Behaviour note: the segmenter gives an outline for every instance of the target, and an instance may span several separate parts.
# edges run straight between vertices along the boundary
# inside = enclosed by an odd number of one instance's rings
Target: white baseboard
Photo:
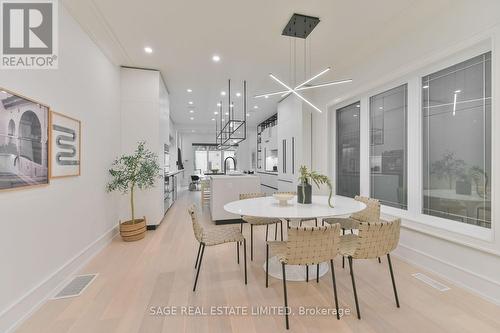
[[[0,332],[12,332],[21,325],[21,323],[34,313],[40,307],[53,295],[61,289],[76,272],[80,270],[83,266],[106,246],[110,243],[113,238],[118,234],[118,226],[114,226],[72,258],[63,265],[48,277],[42,281],[36,286],[30,290],[16,302],[8,307],[0,313]]]
[[[417,249],[415,249],[400,243],[398,247],[394,252],[394,256],[408,263],[423,269],[432,273],[446,281],[448,281],[459,287],[467,290],[497,305],[500,305],[500,283],[480,274],[455,265]],[[500,262],[500,258],[497,260]]]

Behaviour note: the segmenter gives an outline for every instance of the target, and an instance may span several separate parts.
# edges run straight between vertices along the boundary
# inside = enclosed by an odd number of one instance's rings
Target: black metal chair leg
[[[195,265],[195,270],[197,267],[198,263],[200,254],[200,250],[201,250],[202,245],[200,242],[197,255]]]
[[[195,279],[194,287],[193,288],[193,293],[196,289],[196,287],[198,279],[201,266],[204,252],[205,246],[205,244],[202,244],[201,256],[200,256],[198,264],[197,271]]]
[[[236,242],[237,254],[237,264],[241,263],[240,262],[239,257],[240,259],[239,250],[239,242]]]
[[[275,242],[277,239],[278,225],[279,224],[275,223]]]
[[[393,288],[396,304],[399,309],[400,306],[397,291],[394,277],[391,260],[390,258],[390,254],[388,252],[387,256],[390,272]]]
[[[379,265],[381,262],[381,258],[379,256],[378,259]]]
[[[354,295],[356,308],[357,312],[358,319],[361,319],[360,314],[359,306],[358,301],[357,293],[356,289],[354,276],[353,269],[353,260],[351,256],[349,256],[348,259],[350,270],[350,272],[352,283]]]
[[[345,266],[345,258],[346,257],[342,256],[342,267],[344,270]],[[342,228],[342,234],[345,235],[345,228]]]
[[[281,220],[280,224],[281,228],[280,226],[281,234],[281,241],[283,241],[283,223]]]
[[[266,225],[266,235],[265,239],[267,242],[268,238],[268,233],[269,225]]]
[[[316,267],[316,280],[318,284],[319,282],[319,264],[317,264]]]
[[[285,317],[286,329],[289,329],[288,307],[287,293],[286,284],[286,274],[285,263],[282,263],[282,273],[283,285],[284,295],[285,313]]]
[[[251,226],[251,261],[253,261],[253,224],[249,225]]]
[[[245,286],[247,283],[247,260],[246,245],[246,241],[245,237],[243,241],[244,247],[244,263],[245,279]]]
[[[243,232],[243,223],[244,222],[240,223],[240,230],[242,234]]]
[[[268,281],[269,273],[268,275],[269,259],[269,246],[270,245],[266,244],[266,288],[268,288]]]
[[[310,281],[309,280],[309,269],[307,264],[306,266],[306,282]]]
[[[334,265],[333,260],[330,260],[330,264],[331,268],[333,285],[334,295],[336,311],[336,315],[338,320],[340,319],[339,308],[338,304],[338,300],[336,284],[336,280],[335,276]]]
[[[315,218],[315,227],[319,226],[318,225],[318,220],[319,219]]]

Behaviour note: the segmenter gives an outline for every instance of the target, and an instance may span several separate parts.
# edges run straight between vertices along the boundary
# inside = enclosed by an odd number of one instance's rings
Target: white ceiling
[[[65,6],[115,64],[160,69],[165,80],[171,96],[171,116],[175,123],[184,129],[214,127],[214,112],[222,90],[227,90],[227,78],[233,79],[232,92],[242,92],[242,80],[246,78],[249,92],[248,105],[250,124],[256,124],[275,112],[279,96],[267,99],[255,99],[250,96],[257,93],[280,90],[279,86],[267,76],[271,72],[289,82],[290,39],[280,34],[293,12],[320,17],[321,21],[308,39],[311,43],[311,68],[307,66],[312,75],[328,66],[334,69],[321,78],[320,82],[346,78],[337,76],[339,71],[345,73],[360,60],[357,52],[375,42],[377,34],[398,18],[411,12],[412,6],[422,6],[424,1],[412,0],[258,0],[212,0],[208,1],[176,0],[64,0]],[[303,40],[297,39],[297,81],[303,80]],[[215,64],[211,59],[214,54],[220,55],[221,61]],[[154,51],[151,55],[144,52],[144,46],[151,46]],[[194,114],[189,114],[189,100],[194,102]],[[428,5],[433,1],[425,0]]]

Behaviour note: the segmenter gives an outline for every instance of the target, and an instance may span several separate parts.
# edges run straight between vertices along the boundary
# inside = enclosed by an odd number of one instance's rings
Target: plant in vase
[[[297,197],[298,203],[307,204],[312,204],[312,182],[314,182],[317,186],[319,188],[321,184],[326,184],[329,189],[329,195],[328,202],[329,206],[333,208],[333,205],[331,204],[332,192],[332,187],[330,179],[325,175],[320,174],[315,171],[309,171],[306,166],[301,166],[299,170],[300,175],[298,179],[300,183],[297,188]]]
[[[453,189],[453,180],[460,177],[465,174],[465,168],[466,164],[464,160],[455,157],[455,152],[447,151],[443,154],[441,159],[432,163],[432,169],[431,173],[436,175],[437,179],[446,179],[448,182],[449,189]]]
[[[145,190],[154,187],[155,181],[160,175],[160,168],[157,155],[149,150],[146,146],[145,142],[141,141],[132,155],[123,155],[116,159],[109,170],[112,179],[107,185],[107,192],[119,191],[123,194],[130,194],[130,198],[131,220],[120,223],[120,234],[125,241],[132,241],[144,238],[146,230],[146,221],[145,217],[138,219],[135,217],[134,194],[136,189]]]

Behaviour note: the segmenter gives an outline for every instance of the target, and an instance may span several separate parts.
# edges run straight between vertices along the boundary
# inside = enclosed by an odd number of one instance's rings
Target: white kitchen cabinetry
[[[296,191],[297,181],[300,166],[304,165],[311,168],[311,141],[311,112],[295,95],[290,95],[278,104],[278,122],[277,131],[278,161],[278,191]]]

